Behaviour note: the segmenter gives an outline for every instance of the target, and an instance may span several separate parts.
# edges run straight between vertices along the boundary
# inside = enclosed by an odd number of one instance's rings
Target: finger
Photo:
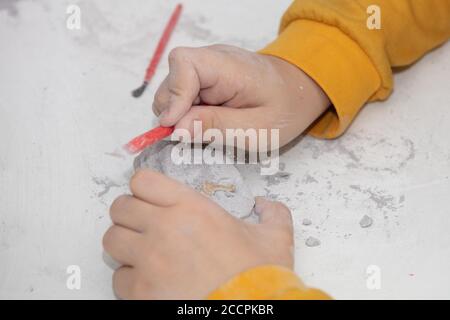
[[[113,274],[113,279],[112,281],[113,285],[113,289],[117,297],[121,299],[128,299],[128,300],[136,298],[135,290],[136,277],[136,273],[134,268],[125,266],[116,270]]]
[[[113,225],[108,229],[103,238],[103,246],[105,251],[115,260],[120,263],[124,265],[132,266],[136,260],[137,256],[136,253],[136,249],[140,239],[140,235],[134,231],[117,225]]]
[[[206,48],[180,48],[173,49],[169,55],[169,66],[168,87],[169,97],[168,104],[161,115],[159,123],[163,126],[174,126],[188,110],[195,104],[199,102],[199,98],[200,90],[213,87],[217,84],[219,77],[219,72],[221,64],[223,65],[222,53]]]
[[[192,137],[195,137],[194,126],[194,121],[201,121],[202,132],[205,133],[205,142],[209,142],[208,136],[210,133],[206,132],[210,129],[218,129],[224,139],[223,144],[236,145],[235,141],[227,141],[227,129],[243,129],[233,132],[237,141],[246,141],[245,148],[251,151],[255,151],[258,147],[258,141],[260,132],[259,129],[270,129],[270,122],[272,118],[269,112],[262,111],[262,108],[235,108],[211,106],[197,106],[191,108],[187,114],[176,124],[175,128],[188,130]],[[251,147],[248,145],[250,141],[250,137],[254,137]],[[271,142],[264,137],[260,137],[266,139],[268,144]],[[251,129],[250,132],[246,130]]]
[[[159,213],[161,209],[148,203],[128,195],[122,195],[114,200],[110,208],[110,215],[113,223],[138,232],[144,232],[152,223],[156,219],[155,214]]]
[[[262,108],[233,108],[222,106],[196,106],[191,108],[187,114],[176,124],[175,128],[181,128],[189,130],[192,132],[192,124],[194,120],[198,120],[202,121],[202,127],[203,131],[214,128],[220,130],[225,134],[225,129],[232,129],[236,128],[247,129],[251,128],[258,129],[264,128],[269,129],[269,125],[272,118],[268,112],[262,110]]]
[[[170,95],[168,84],[168,77],[166,77],[160,85],[155,94],[153,103],[152,108],[153,111],[155,115],[159,116],[164,109],[168,106]]]
[[[180,202],[183,197],[188,196],[193,192],[193,190],[179,182],[158,172],[146,169],[144,169],[136,172],[130,181],[130,188],[134,196],[146,202],[155,206],[161,206],[165,207],[174,205]]]
[[[260,225],[264,226],[273,230],[276,230],[286,234],[288,236],[292,237],[293,232],[293,228],[292,217],[289,209],[283,204],[279,202],[275,202],[269,201],[261,197],[255,197],[255,212],[259,217],[260,221]]]
[[[161,114],[168,106],[170,95],[170,93],[168,83],[168,77],[166,77],[160,86],[155,94],[153,103],[152,108],[153,113],[157,116],[160,116]],[[197,96],[194,100],[192,104],[194,105],[198,105],[202,102],[200,96]]]
[[[193,52],[197,49],[187,48],[176,48],[169,53],[169,65],[168,88],[169,97],[168,104],[161,116],[160,123],[163,126],[173,126],[179,119],[192,105],[200,90],[200,80],[192,60],[194,55]]]

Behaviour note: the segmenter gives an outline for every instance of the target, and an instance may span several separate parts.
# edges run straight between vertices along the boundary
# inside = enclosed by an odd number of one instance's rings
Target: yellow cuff
[[[377,71],[370,59],[360,47],[349,37],[337,28],[332,26],[310,20],[295,20],[284,29],[276,40],[259,52],[279,57],[297,66],[319,84],[328,96],[334,107],[325,112],[310,129],[309,133],[314,136],[324,138],[334,138],[340,135],[345,131],[361,108],[376,92],[382,83]]]
[[[278,266],[260,266],[246,271],[233,278],[209,295],[207,299],[216,300],[250,300],[279,299],[312,299],[316,300],[323,299],[330,299],[330,297],[319,290],[307,288],[295,274],[290,270],[286,268]]]

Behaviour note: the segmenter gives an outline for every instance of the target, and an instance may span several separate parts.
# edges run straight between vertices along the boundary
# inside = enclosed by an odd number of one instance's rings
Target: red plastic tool
[[[133,139],[124,146],[124,148],[128,153],[133,154],[141,151],[147,147],[171,135],[174,131],[174,127],[163,127],[159,126],[141,135],[140,135]]]

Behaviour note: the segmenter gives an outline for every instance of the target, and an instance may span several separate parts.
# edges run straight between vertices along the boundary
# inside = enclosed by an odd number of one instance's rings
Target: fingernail
[[[163,120],[167,118],[170,110],[169,111],[169,107],[167,107],[167,108],[163,110],[160,114],[158,118],[160,119],[158,120]]]
[[[267,200],[262,197],[256,197],[255,200],[255,204],[254,209],[255,213],[259,215],[260,214],[264,211],[265,204],[267,203]]]

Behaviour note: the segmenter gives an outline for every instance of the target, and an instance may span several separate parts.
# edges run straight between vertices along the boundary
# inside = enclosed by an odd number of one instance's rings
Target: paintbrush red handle
[[[176,25],[181,13],[183,7],[180,3],[176,7],[169,20],[159,41],[154,53],[147,68],[143,83],[140,87],[132,91],[132,95],[136,98],[140,97],[142,95],[151,79],[155,73],[160,60],[162,56],[173,31]]]
[[[140,135],[133,139],[124,146],[125,150],[130,153],[133,154],[141,151],[147,147],[171,135],[174,131],[174,127],[163,127],[159,126],[141,135]]]
[[[157,66],[160,60],[165,48],[176,25],[182,10],[182,4],[178,4],[175,9],[170,18],[159,41],[159,42],[153,56],[147,69],[144,81],[149,82],[154,74]]]

